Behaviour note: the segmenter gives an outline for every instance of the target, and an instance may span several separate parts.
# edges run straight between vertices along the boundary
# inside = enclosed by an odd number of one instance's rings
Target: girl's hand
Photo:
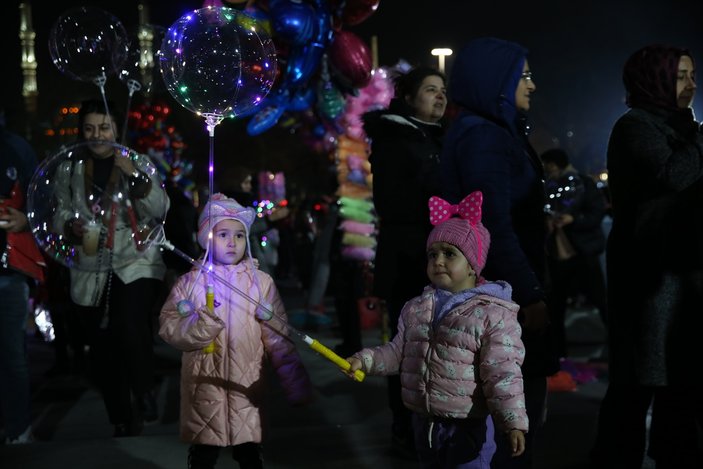
[[[361,369],[363,371],[362,365],[363,366],[362,362],[358,359],[352,356],[345,359],[350,363],[350,367],[349,370],[343,372],[347,375],[347,376],[353,379],[354,379],[354,372]]]
[[[525,440],[524,433],[520,430],[513,429],[509,432],[507,436],[509,440],[512,451],[512,457],[516,457],[522,455],[525,450]]]

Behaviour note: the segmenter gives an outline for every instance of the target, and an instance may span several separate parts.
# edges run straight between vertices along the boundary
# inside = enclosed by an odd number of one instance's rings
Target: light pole
[[[452,49],[446,48],[436,48],[431,50],[431,54],[438,57],[438,68],[440,73],[445,73],[445,57],[452,55],[453,52]]]

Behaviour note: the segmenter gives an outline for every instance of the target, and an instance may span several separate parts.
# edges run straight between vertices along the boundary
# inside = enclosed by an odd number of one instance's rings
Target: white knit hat
[[[217,193],[212,195],[199,217],[197,238],[198,242],[203,249],[208,249],[208,233],[212,229],[222,220],[231,219],[239,221],[244,225],[248,240],[250,228],[255,218],[256,214],[253,208],[244,207],[235,200],[220,193]]]

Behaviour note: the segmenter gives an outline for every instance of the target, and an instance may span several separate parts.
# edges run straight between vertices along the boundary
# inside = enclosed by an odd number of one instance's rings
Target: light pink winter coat
[[[469,418],[485,418],[490,411],[498,428],[505,432],[514,429],[528,431],[528,420],[525,408],[522,374],[520,367],[524,359],[524,347],[520,338],[521,329],[517,320],[518,304],[487,295],[478,295],[454,307],[436,325],[432,326],[435,290],[428,286],[422,295],[407,302],[401,313],[397,334],[390,343],[378,347],[361,350],[354,355],[363,362],[363,370],[372,375],[390,375],[400,373],[403,403],[411,410],[421,415],[460,419]]]
[[[308,376],[292,341],[287,336],[287,327],[275,319],[264,323],[255,318],[255,305],[216,280],[215,285],[215,319],[197,311],[205,308],[207,276],[192,270],[178,279],[161,311],[159,335],[168,343],[182,351],[180,434],[184,442],[221,446],[230,446],[248,442],[262,442],[261,407],[265,400],[266,390],[264,362],[267,355],[275,369],[289,401],[294,404],[307,402],[312,394]],[[283,304],[270,276],[262,272],[252,270],[250,262],[242,262],[237,265],[215,266],[215,272],[254,299],[260,299],[252,274],[256,273],[261,291],[261,304],[269,304],[276,317],[286,319]],[[177,309],[178,302],[187,298],[194,304],[196,312],[186,317],[181,316]],[[206,353],[203,349],[215,340],[215,353]]]

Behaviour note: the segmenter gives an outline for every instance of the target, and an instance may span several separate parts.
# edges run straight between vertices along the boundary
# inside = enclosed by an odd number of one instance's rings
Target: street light
[[[436,48],[431,50],[431,54],[434,56],[438,56],[438,66],[440,74],[445,72],[445,57],[452,55],[453,52],[452,49],[446,48]]]

